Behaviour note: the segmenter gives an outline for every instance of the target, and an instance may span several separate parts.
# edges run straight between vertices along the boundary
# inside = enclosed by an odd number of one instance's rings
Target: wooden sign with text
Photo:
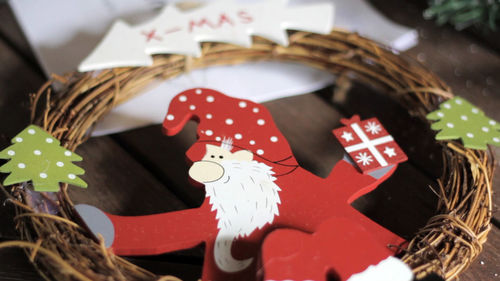
[[[261,36],[284,46],[288,45],[288,37],[286,33],[288,29],[299,30],[325,34],[329,33],[333,27],[333,14],[334,8],[332,3],[321,3],[309,5],[288,6],[285,1],[275,0],[249,4],[235,3],[231,1],[217,1],[188,12],[182,12],[171,6],[166,6],[155,19],[138,26],[131,26],[120,20],[116,21],[105,37],[91,53],[79,66],[79,72],[115,67],[148,66],[153,62],[151,55],[156,54],[179,54],[199,57],[201,55],[200,42],[218,42],[229,43],[247,47],[251,46],[253,35]]]

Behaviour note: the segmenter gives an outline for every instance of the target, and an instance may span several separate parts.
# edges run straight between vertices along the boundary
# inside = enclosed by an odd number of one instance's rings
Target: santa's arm
[[[393,174],[397,167],[397,164],[381,168],[368,174],[362,174],[356,167],[348,155],[344,155],[344,158],[336,164],[327,178],[333,186],[341,187],[338,191],[338,195],[344,199],[350,204],[358,198],[374,190],[380,184]]]
[[[215,229],[214,219],[210,219],[210,211],[203,206],[198,208],[144,216],[118,216],[109,214],[89,205],[80,204],[74,207],[78,213],[88,227],[95,235],[99,234],[103,236],[107,247],[112,249],[118,255],[151,255],[164,253],[193,247],[201,243],[207,239],[208,231]]]
[[[393,165],[376,170],[368,174],[361,174],[349,158],[346,156],[336,164],[328,178],[330,180],[333,187],[338,188],[337,194],[339,200],[344,201],[350,204],[355,200],[365,194],[375,189],[390,176],[393,174],[398,165]],[[405,240],[371,220],[353,208],[349,207],[344,209],[348,213],[343,214],[361,225],[378,240],[384,245],[401,245]],[[391,248],[396,252],[398,248]]]

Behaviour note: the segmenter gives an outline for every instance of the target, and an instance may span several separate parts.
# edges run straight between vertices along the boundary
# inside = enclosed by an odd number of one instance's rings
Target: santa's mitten
[[[111,220],[104,212],[97,208],[93,206],[85,204],[79,204],[75,206],[75,209],[82,220],[88,229],[97,237],[102,236],[106,247],[109,248],[113,243],[115,235],[115,229]]]
[[[323,280],[325,275],[322,269],[323,263],[319,262],[315,259],[311,258],[311,255],[304,257],[302,252],[311,248],[311,234],[295,229],[277,229],[270,233],[265,239],[262,248],[262,268],[259,272],[262,276],[264,281],[302,280]]]
[[[373,266],[369,266],[365,271],[352,275],[347,281],[408,281],[413,281],[413,274],[409,266],[397,258],[390,256],[388,258]]]

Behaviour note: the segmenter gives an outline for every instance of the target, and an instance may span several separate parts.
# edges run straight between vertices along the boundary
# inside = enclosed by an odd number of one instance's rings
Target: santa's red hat
[[[194,120],[199,122],[197,131],[199,140],[188,152],[187,156],[192,161],[199,161],[205,153],[205,143],[220,145],[226,139],[232,139],[233,152],[240,150],[248,150],[254,154],[254,160],[265,162],[269,165],[280,167],[281,171],[292,169],[297,166],[288,143],[276,126],[269,111],[262,105],[246,100],[230,97],[212,89],[200,88],[194,88],[183,92],[174,97],[170,104],[168,111],[163,123],[164,133],[170,136],[177,134],[189,120]]]

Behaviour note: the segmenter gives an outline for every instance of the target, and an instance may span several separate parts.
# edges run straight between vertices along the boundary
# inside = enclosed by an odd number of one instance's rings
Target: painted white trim
[[[383,136],[385,137],[378,138],[371,141],[371,144],[374,146],[381,145],[379,144],[387,143],[393,141],[393,138],[390,136]],[[367,145],[364,143],[360,143],[358,144],[349,146],[345,148],[348,153],[366,148],[367,148]]]
[[[379,264],[370,266],[362,272],[353,275],[346,281],[409,281],[413,280],[413,273],[409,266],[403,262],[399,259],[392,256],[390,256],[386,259],[381,261]]]
[[[368,148],[379,164],[383,167],[387,166],[388,164],[387,162],[377,149],[374,146],[393,141],[393,139],[390,135],[383,137],[370,141],[370,140],[356,122],[350,125],[354,131],[358,136],[361,139],[362,143],[350,146],[345,148],[348,153],[361,149]]]

